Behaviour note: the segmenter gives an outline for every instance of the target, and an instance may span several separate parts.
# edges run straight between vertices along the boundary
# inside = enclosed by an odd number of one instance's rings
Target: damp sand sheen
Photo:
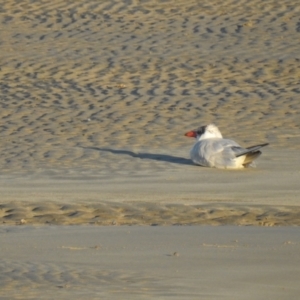
[[[6,1],[1,4],[0,63],[1,86],[0,135],[0,299],[96,299],[298,299],[300,274],[299,268],[300,178],[300,115],[299,4],[295,1],[131,1]],[[195,166],[188,155],[194,141],[183,136],[186,131],[213,122],[218,126],[224,137],[235,140],[244,147],[270,142],[257,160],[257,168],[234,171],[212,169]]]

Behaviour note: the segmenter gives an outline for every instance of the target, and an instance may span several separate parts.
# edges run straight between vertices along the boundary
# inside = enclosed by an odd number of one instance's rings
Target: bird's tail
[[[247,155],[249,158],[255,156],[252,160],[259,156],[262,153],[259,151],[258,150],[270,144],[268,143],[263,143],[265,144],[261,144],[253,146],[247,148],[243,151],[237,154],[236,157],[239,157],[247,154]]]
[[[244,159],[243,166],[245,167],[252,166],[253,164],[252,162],[259,156],[261,155],[261,151],[259,151],[259,149],[270,144],[266,143],[265,143],[263,144],[257,145],[246,148],[245,150],[237,154],[236,157],[245,156],[245,161]]]
[[[261,151],[255,151],[257,152],[252,152],[248,153],[245,155],[245,159],[242,166],[247,167],[251,165],[252,167],[254,163],[253,162],[257,157],[261,155]]]

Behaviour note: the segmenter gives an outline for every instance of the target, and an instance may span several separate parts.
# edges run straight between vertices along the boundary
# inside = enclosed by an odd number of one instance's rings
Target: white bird
[[[224,169],[238,169],[250,166],[254,159],[256,159],[261,153],[259,149],[268,145],[268,143],[252,146],[253,147],[244,148],[234,141],[229,139],[224,139],[218,128],[213,123],[208,125],[199,127],[198,129],[187,132],[185,136],[197,138],[197,140],[190,152],[191,159],[196,164],[207,167],[212,167]]]

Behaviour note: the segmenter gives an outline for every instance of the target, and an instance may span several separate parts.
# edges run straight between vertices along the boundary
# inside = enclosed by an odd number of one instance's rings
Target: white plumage
[[[269,144],[267,143],[245,148],[241,147],[239,144],[232,140],[223,138],[221,133],[217,127],[213,123],[208,125],[199,127],[198,129],[190,131],[185,134],[187,136],[196,138],[197,140],[190,152],[191,158],[194,163],[202,166],[226,169],[238,169],[250,166],[254,159],[256,159],[261,153],[259,149]]]

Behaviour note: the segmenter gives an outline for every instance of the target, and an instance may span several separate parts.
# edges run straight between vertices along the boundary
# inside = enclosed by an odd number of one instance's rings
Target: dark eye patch
[[[205,126],[201,126],[203,127],[199,127],[196,131],[197,135],[202,135],[203,134],[205,130]]]

